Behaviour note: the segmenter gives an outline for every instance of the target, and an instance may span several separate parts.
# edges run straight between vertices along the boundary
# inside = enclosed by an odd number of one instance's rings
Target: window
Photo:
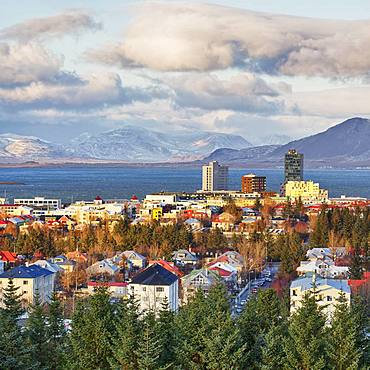
[[[164,292],[164,288],[162,287],[156,287],[156,292]]]
[[[23,294],[27,294],[28,293],[25,289],[23,292]]]
[[[327,301],[332,301],[332,296],[327,296]]]
[[[146,287],[142,287],[142,291],[145,292],[146,292]]]
[[[297,291],[295,290],[293,290],[292,293],[293,296],[297,296]]]
[[[24,280],[23,283],[23,285],[28,285],[28,280]]]

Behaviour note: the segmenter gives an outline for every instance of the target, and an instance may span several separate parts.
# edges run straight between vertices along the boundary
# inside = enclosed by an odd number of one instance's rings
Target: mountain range
[[[217,149],[202,161],[217,160],[223,163],[236,166],[258,166],[265,167],[266,165],[275,166],[282,166],[284,154],[290,149],[295,149],[304,154],[305,164],[309,167],[340,167],[344,168],[365,167],[370,167],[370,120],[364,118],[356,117],[347,120],[330,128],[323,132],[298,140],[292,141],[284,145],[272,145],[241,149],[242,150],[228,149]]]
[[[221,133],[215,133],[202,131],[162,133],[138,127],[126,126],[126,127],[101,133],[96,135],[83,134],[66,145],[57,145],[36,137],[5,134],[0,135],[0,162],[7,162],[34,161],[47,162],[56,161],[60,162],[67,161],[91,161],[95,160],[106,161],[145,162],[180,162],[200,159],[219,148],[226,147],[237,149],[252,147],[250,143],[241,136]]]
[[[283,158],[288,149],[295,149],[304,154],[306,167],[339,167],[343,168],[370,167],[370,119],[355,117],[334,126],[321,133],[290,142],[284,145],[275,144],[269,145],[254,146],[241,136],[228,134],[202,131],[177,131],[166,133],[157,132],[152,130],[130,126],[104,132],[96,135],[84,134],[76,138],[67,145],[60,145],[46,141],[36,137],[7,134],[0,135],[0,163],[22,163],[28,161],[35,161],[41,163],[60,163],[73,162],[80,163],[103,162],[145,163],[179,163],[197,165],[213,160],[233,166],[264,167],[280,167],[283,163]]]

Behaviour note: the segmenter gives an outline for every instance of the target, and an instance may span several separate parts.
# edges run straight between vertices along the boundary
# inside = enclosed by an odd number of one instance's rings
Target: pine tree
[[[261,352],[262,352],[261,359],[262,366],[261,367],[262,370],[270,370],[283,369],[286,363],[286,357],[283,344],[286,339],[287,333],[286,323],[284,322],[272,326],[268,332],[263,336],[263,342]]]
[[[63,357],[63,351],[65,351],[65,340],[66,332],[64,327],[63,318],[61,307],[58,299],[56,293],[54,293],[48,306],[48,311],[47,320],[48,324],[47,328],[47,336],[48,340],[47,345],[50,356],[50,369],[57,369],[62,367]]]
[[[325,327],[325,317],[321,309],[317,304],[315,294],[307,294],[303,300],[302,305],[291,317],[288,329],[288,336],[284,343],[284,348],[286,356],[286,367],[290,369],[315,370],[325,369],[326,360],[325,356],[326,350],[325,344],[327,339]]]
[[[156,321],[155,316],[153,312],[148,312],[145,316],[143,320],[142,332],[139,338],[135,352],[137,358],[138,370],[154,370],[159,369],[160,365],[160,358],[163,350],[164,350],[161,344],[161,339],[158,334]]]
[[[3,305],[4,303],[6,313],[11,316],[12,319],[15,320],[19,318],[24,312],[24,309],[22,308],[22,304],[21,300],[22,294],[18,294],[19,287],[15,287],[14,283],[12,278],[9,278],[7,287],[3,289]]]
[[[362,260],[360,247],[356,246],[353,250],[353,252],[351,258],[351,262],[349,270],[351,280],[352,279],[361,280],[363,273],[363,262]]]
[[[123,301],[118,305],[116,318],[114,323],[115,329],[112,338],[112,357],[110,361],[112,367],[118,367],[129,370],[133,370],[137,369],[138,361],[136,353],[137,345],[142,328],[142,324],[139,319],[138,306],[134,297],[131,295],[128,301]]]
[[[41,302],[40,297],[38,293],[35,294],[33,303],[30,307],[30,312],[29,317],[27,321],[25,332],[27,343],[30,349],[33,364],[37,365],[37,369],[48,369],[49,367],[50,353],[48,349],[47,343],[47,339],[46,323],[43,304]]]
[[[357,346],[357,342],[356,342],[358,333],[357,331],[355,318],[352,314],[349,304],[344,295],[341,295],[337,304],[336,305],[329,332],[328,343],[328,355],[330,368],[334,370],[355,370],[359,368],[359,363],[361,356],[361,350]]]
[[[109,368],[109,361],[112,356],[111,343],[111,336],[114,330],[113,323],[113,308],[109,299],[109,295],[105,289],[99,288],[94,295],[83,301],[78,302],[77,307],[72,319],[72,331],[70,335],[70,367],[76,369],[83,369],[100,370]]]
[[[28,348],[26,345],[24,336],[18,324],[18,318],[23,312],[21,301],[21,295],[17,293],[19,287],[15,287],[12,279],[9,279],[7,287],[3,289],[3,303],[5,307],[0,310],[0,369],[15,370],[31,369],[32,365]]]
[[[170,310],[167,298],[165,299],[162,305],[162,309],[160,310],[159,315],[157,322],[157,326],[158,334],[160,342],[160,346],[164,349],[160,356],[159,363],[162,368],[169,366],[174,363],[175,359],[175,337],[176,333],[175,322],[175,316],[174,312]]]

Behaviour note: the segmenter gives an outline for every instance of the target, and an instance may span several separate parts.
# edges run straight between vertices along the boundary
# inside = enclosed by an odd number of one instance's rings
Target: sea
[[[10,202],[15,198],[26,198],[40,196],[62,199],[65,204],[78,200],[90,200],[98,196],[104,199],[115,200],[128,199],[135,194],[140,200],[147,194],[163,191],[174,192],[192,192],[201,188],[201,169],[178,166],[174,167],[126,167],[105,165],[100,166],[43,167],[39,168],[0,168],[0,183],[12,182],[16,184],[0,184],[0,197],[5,195]],[[321,187],[329,190],[329,197],[338,197],[342,195],[365,197],[370,198],[370,170],[323,170],[306,170],[304,174],[305,179],[319,182]],[[264,169],[240,168],[229,170],[229,190],[239,190],[241,176],[252,172],[258,175],[267,176],[267,190],[279,191],[283,178],[283,169]]]

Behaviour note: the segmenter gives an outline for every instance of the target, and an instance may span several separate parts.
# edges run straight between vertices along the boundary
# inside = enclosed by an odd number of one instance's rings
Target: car
[[[253,294],[257,293],[258,289],[257,288],[253,288],[252,291]]]
[[[267,283],[268,282],[272,282],[272,279],[270,278],[266,278]]]
[[[236,310],[236,311],[239,315],[243,310],[243,308],[242,307],[238,307]]]
[[[242,300],[241,300],[240,304],[243,305],[245,305],[247,301],[244,299]]]

